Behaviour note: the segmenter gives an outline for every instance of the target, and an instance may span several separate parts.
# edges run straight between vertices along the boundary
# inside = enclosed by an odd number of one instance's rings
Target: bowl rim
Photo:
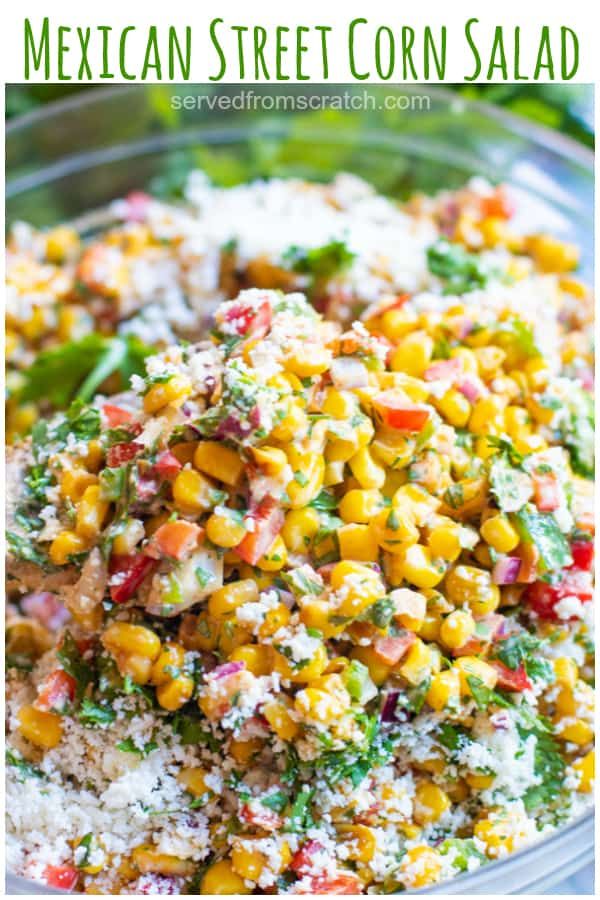
[[[425,83],[409,84],[389,84],[370,83],[370,89],[378,90],[399,91],[416,95],[419,91],[429,93],[434,98],[458,109],[467,108],[493,119],[517,134],[553,151],[572,162],[576,162],[593,174],[594,170],[595,151],[559,131],[498,107],[489,102],[462,97],[442,87]],[[122,95],[146,92],[157,87],[176,89],[185,86],[189,89],[197,85],[212,87],[208,82],[182,83],[163,82],[159,85],[152,84],[118,85],[95,88],[89,91],[83,90],[69,97],[49,103],[16,117],[6,124],[5,135],[6,142],[19,131],[60,114],[71,112],[91,103],[101,103]],[[311,83],[310,87],[299,85],[306,94],[313,92],[320,87],[329,89],[358,87],[355,83]],[[290,83],[286,88],[298,87],[297,83]],[[230,84],[244,90],[244,84]],[[275,94],[275,85],[268,85]]]
[[[423,92],[457,110],[470,109],[499,123],[510,131],[580,166],[593,176],[595,151],[552,128],[534,122],[484,101],[465,98],[437,85],[421,84],[389,84],[369,83],[370,89],[401,91],[407,94]],[[6,144],[14,134],[65,113],[71,113],[91,103],[103,103],[115,98],[147,91],[158,86],[167,89],[192,88],[197,85],[212,87],[209,83],[175,83],[165,82],[159,85],[142,84],[128,85],[123,84],[84,90],[64,99],[51,102],[14,118],[5,125]],[[549,849],[567,837],[585,833],[594,820],[594,807],[592,806],[574,820],[556,829],[552,834],[529,845],[503,859],[494,861],[473,872],[466,872],[445,883],[462,888],[467,892],[479,881],[485,882],[502,868],[503,873],[510,866],[517,869],[526,855],[533,863]],[[353,83],[315,83],[310,85],[286,84],[287,89],[300,87],[304,93],[310,93],[321,87],[331,89],[358,87]],[[39,884],[7,871],[7,879],[16,886],[30,887]],[[417,894],[444,893],[442,884],[412,892]],[[65,892],[40,885],[45,893],[60,894]],[[232,88],[244,89],[244,85],[228,84]],[[590,856],[593,852],[593,843],[589,848]],[[276,92],[274,85],[268,85],[272,90]]]

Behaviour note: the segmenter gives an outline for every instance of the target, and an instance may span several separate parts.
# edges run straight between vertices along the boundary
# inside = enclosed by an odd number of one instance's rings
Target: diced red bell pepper
[[[76,682],[74,678],[62,669],[56,669],[50,673],[45,679],[35,701],[35,706],[42,711],[48,711],[63,712],[66,706],[74,701],[76,689]]]
[[[171,451],[164,451],[159,454],[152,470],[163,480],[172,481],[182,468],[182,464]]]
[[[265,496],[258,504],[255,509],[251,509],[244,518],[248,529],[247,533],[235,550],[241,559],[254,566],[269,549],[282,528],[284,520],[284,514],[276,499],[270,496]]]
[[[501,631],[506,621],[506,617],[499,613],[491,613],[477,619],[477,633],[460,647],[452,650],[452,657],[477,655],[483,653],[487,647]]]
[[[497,686],[504,690],[514,692],[520,692],[531,689],[532,685],[522,662],[516,670],[511,669],[498,660],[492,660],[490,663],[498,675]]]
[[[197,546],[200,537],[203,533],[203,529],[196,524],[182,519],[171,522],[165,522],[157,529],[145,550],[148,555],[154,558],[166,557],[180,561],[188,557]]]
[[[236,333],[241,336],[251,336],[255,338],[263,337],[268,332],[272,318],[272,310],[269,301],[265,301],[255,307],[241,302],[233,304],[227,311],[225,318],[227,322],[233,323]]]
[[[555,610],[556,605],[564,598],[574,596],[582,603],[587,603],[592,599],[593,593],[590,576],[581,570],[570,569],[564,571],[562,580],[556,584],[551,584],[544,581],[537,581],[527,587],[523,595],[524,602],[542,619],[550,621],[560,621],[559,617]]]
[[[335,876],[331,876],[325,875],[312,877],[306,888],[302,887],[297,893],[304,893],[322,895],[326,895],[330,894],[339,895],[343,894],[350,895],[357,895],[363,892],[364,885],[357,876],[349,874],[342,874]]]
[[[300,876],[304,875],[311,870],[314,864],[314,858],[316,854],[323,851],[323,846],[316,840],[309,838],[294,855],[290,863],[290,869]]]
[[[513,216],[516,210],[516,205],[503,184],[495,188],[492,194],[482,198],[481,203],[482,212],[485,217],[495,217],[509,219]]]
[[[376,395],[373,401],[374,408],[386,426],[395,430],[417,433],[421,431],[429,420],[430,413],[427,408],[408,402],[394,390],[389,390]]]
[[[533,499],[539,511],[552,511],[558,508],[560,504],[560,495],[558,482],[555,473],[550,473],[546,474],[534,473],[532,480],[534,494]]]
[[[114,404],[104,404],[102,407],[102,411],[107,421],[109,428],[116,428],[124,425],[132,421],[133,416],[132,413]]]
[[[281,827],[282,820],[278,813],[270,809],[258,810],[254,809],[248,805],[243,805],[238,816],[243,822],[269,832],[275,831]]]
[[[591,540],[572,541],[571,547],[571,551],[573,562],[569,568],[574,569],[579,569],[585,571],[592,571],[594,563],[594,542]]]
[[[144,580],[157,566],[157,561],[143,553],[122,555],[112,555],[110,562],[110,577],[109,581],[111,598],[116,603],[124,603],[133,597]]]
[[[115,444],[107,450],[106,461],[108,467],[115,468],[131,460],[136,456],[144,449],[144,445],[133,441]]]
[[[380,638],[375,641],[374,650],[377,657],[385,664],[390,666],[394,666],[402,659],[414,642],[416,638],[415,634],[408,631],[402,635]]]
[[[429,381],[454,379],[462,372],[463,366],[462,358],[457,357],[455,358],[445,359],[436,361],[425,370],[424,375],[424,380]]]
[[[80,873],[78,869],[71,865],[66,864],[62,865],[47,865],[44,871],[44,879],[47,885],[61,890],[70,892],[75,888],[79,879]]]

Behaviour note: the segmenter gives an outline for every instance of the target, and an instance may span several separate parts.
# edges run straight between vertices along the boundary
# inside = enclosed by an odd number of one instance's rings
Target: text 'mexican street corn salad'
[[[523,231],[507,190],[476,180],[460,191],[394,204],[348,174],[327,185],[277,179],[221,190],[194,172],[183,203],[166,203],[138,193],[112,205],[110,226],[84,238],[65,226],[43,233],[21,223],[8,243],[8,361],[10,446],[8,451],[7,786],[8,869],[52,888],[95,894],[374,894],[419,890],[469,872],[542,839],[590,807],[594,782],[592,609],[594,432],[590,291],[575,275],[577,249],[548,235]]]

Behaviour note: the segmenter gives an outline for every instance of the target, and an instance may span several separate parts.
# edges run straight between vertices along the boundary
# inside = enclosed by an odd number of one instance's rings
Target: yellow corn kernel
[[[76,515],[75,531],[83,538],[90,540],[96,538],[101,531],[109,510],[110,503],[100,498],[100,487],[97,485],[91,485],[86,488],[82,497],[77,506]]]
[[[325,466],[324,479],[323,483],[324,487],[328,487],[340,484],[344,481],[345,467],[345,462],[326,462]]]
[[[423,526],[430,518],[432,513],[436,511],[440,506],[440,502],[438,498],[432,495],[425,489],[419,485],[413,484],[402,484],[395,492],[392,499],[392,506],[399,511],[406,511],[419,527]]]
[[[410,888],[420,888],[438,882],[441,876],[442,865],[439,853],[434,849],[426,845],[420,845],[415,847],[411,847],[404,856],[400,865],[400,871],[403,884]]]
[[[447,794],[438,786],[432,782],[428,781],[423,781],[418,784],[415,791],[414,814],[414,818],[417,823],[422,826],[437,821],[450,806],[450,800]]]
[[[158,658],[161,648],[160,638],[155,633],[147,627],[123,622],[114,622],[104,632],[101,637],[102,644],[111,654],[118,653],[136,654],[149,659],[153,662]]]
[[[474,619],[469,611],[458,609],[449,614],[442,622],[440,628],[440,638],[445,645],[451,649],[456,649],[463,646],[475,633],[476,624]]]
[[[380,547],[392,554],[402,554],[419,540],[419,532],[410,515],[393,507],[385,508],[376,514],[371,523],[371,527]]]
[[[553,667],[556,682],[562,686],[572,689],[575,687],[578,677],[578,667],[574,660],[570,657],[558,657],[553,660]]]
[[[64,530],[52,542],[49,549],[48,554],[52,563],[57,566],[65,565],[70,562],[70,557],[78,555],[88,549],[89,544],[82,536],[73,531]]]
[[[52,749],[60,742],[62,735],[62,724],[60,715],[50,712],[42,711],[31,705],[22,706],[18,713],[19,725],[19,730],[22,736],[31,743],[45,750]]]
[[[327,650],[323,644],[318,644],[309,662],[298,669],[291,666],[287,658],[282,653],[276,653],[275,658],[275,668],[281,676],[295,683],[307,683],[315,679],[326,669],[328,662]]]
[[[180,624],[178,634],[178,639],[187,650],[202,650],[210,652],[216,649],[218,645],[222,621],[210,615],[204,610],[197,616],[190,614],[184,615]]]
[[[273,666],[273,660],[271,647],[263,644],[244,644],[235,648],[228,658],[232,661],[244,661],[246,669],[256,676],[264,676],[271,673]]]
[[[328,463],[333,462],[346,462],[354,456],[359,449],[367,446],[370,442],[374,434],[374,426],[369,418],[364,417],[356,426],[352,427],[348,425],[347,429],[342,435],[336,431],[335,435],[328,441],[325,451],[325,457]]]
[[[71,467],[64,470],[60,481],[60,492],[62,497],[75,503],[79,501],[88,487],[97,484],[98,480],[97,476],[80,467]]]
[[[139,845],[133,849],[131,856],[133,864],[143,873],[157,873],[166,875],[181,876],[188,876],[194,871],[194,862],[171,855],[160,853],[150,845]]]
[[[78,234],[74,229],[64,225],[54,227],[46,236],[46,241],[45,254],[49,262],[60,264],[65,261],[68,257],[76,253],[80,245]]]
[[[383,499],[381,493],[377,490],[353,489],[345,493],[339,505],[339,512],[340,516],[345,523],[356,523],[365,524],[369,523],[378,510],[380,510],[383,503]]]
[[[526,250],[533,258],[538,268],[543,272],[566,273],[576,268],[579,261],[579,248],[574,244],[561,241],[547,234],[531,235],[526,239]]]
[[[289,499],[289,503],[292,509],[298,509],[306,506],[320,491],[323,485],[325,466],[324,457],[316,453],[302,453],[293,448],[289,448],[288,459],[294,473],[294,477],[288,484],[286,489]]]
[[[288,608],[282,602],[275,607],[268,610],[263,621],[259,627],[259,636],[264,639],[273,635],[282,628],[285,628],[289,623],[291,619],[291,614]]]
[[[252,893],[252,888],[248,887],[243,877],[233,870],[232,862],[228,860],[221,860],[211,865],[205,872],[201,880],[199,893],[209,895],[218,895],[247,894]]]
[[[231,855],[231,863],[233,871],[244,879],[255,881],[258,880],[266,864],[266,860],[264,855],[258,851],[249,849],[241,843],[233,847]]]
[[[291,397],[282,398],[280,405],[282,415],[277,424],[272,430],[270,435],[275,441],[288,442],[304,436],[308,429],[309,420],[304,410],[296,399]]]
[[[341,594],[341,601],[338,608],[338,615],[349,617],[357,616],[378,599],[385,595],[385,588],[377,572],[362,563],[345,560],[336,565],[331,573],[331,589]]]
[[[131,518],[123,522],[118,533],[114,536],[112,547],[114,554],[124,555],[132,553],[140,541],[144,538],[145,534],[144,525],[140,519]]]
[[[474,405],[468,424],[468,430],[475,434],[482,435],[495,434],[502,429],[503,423],[504,401],[496,395],[492,395],[479,399]]]
[[[578,718],[562,722],[559,720],[555,721],[555,730],[558,736],[563,740],[581,746],[587,744],[593,739],[594,733],[593,725],[585,720]]]
[[[6,653],[12,655],[23,655],[36,659],[52,647],[54,643],[52,633],[33,618],[19,618],[13,619],[12,617],[7,620],[5,637],[6,641]]]
[[[50,309],[46,309],[39,307],[34,307],[30,318],[21,324],[21,331],[26,340],[30,342],[36,342],[46,334],[50,326]]]
[[[372,647],[363,646],[359,646],[352,649],[350,657],[361,662],[368,668],[371,679],[378,686],[386,682],[390,675],[392,670],[391,666],[384,663],[377,655]]]
[[[93,327],[93,321],[85,309],[77,306],[63,306],[59,311],[58,315],[57,330],[57,335],[60,341],[64,342],[77,339],[82,337],[91,331]]]
[[[523,371],[525,372],[529,386],[534,391],[538,391],[542,390],[546,387],[549,378],[551,374],[551,370],[545,358],[541,356],[537,356],[527,360],[523,367]]]
[[[501,347],[490,345],[491,346],[479,347],[474,350],[478,365],[479,372],[484,380],[490,380],[505,361],[507,354]]]
[[[474,835],[486,845],[486,850],[488,857],[495,858],[511,853],[527,834],[529,823],[525,816],[517,812],[507,811],[495,811],[486,818],[476,823],[474,829]]]
[[[465,777],[467,784],[474,790],[486,790],[492,785],[495,779],[495,775],[488,775],[472,773],[468,773]]]
[[[401,339],[391,356],[390,365],[391,370],[405,373],[420,379],[432,359],[434,347],[434,341],[426,332],[416,331]]]
[[[207,511],[213,506],[212,499],[214,495],[214,484],[200,473],[192,469],[182,469],[175,478],[172,489],[174,502],[178,510],[184,513],[192,515]]]
[[[341,718],[350,706],[350,697],[346,692],[346,702],[340,697],[329,693],[325,690],[309,686],[297,693],[294,702],[295,709],[300,716],[318,721],[325,724]]]
[[[281,570],[287,563],[287,548],[281,535],[277,535],[274,540],[269,549],[258,561],[256,565],[260,569],[267,572],[276,572]]]
[[[216,618],[226,616],[244,604],[257,601],[259,596],[259,590],[254,580],[248,578],[229,583],[220,588],[212,594],[208,602],[208,613]]]
[[[430,549],[421,544],[415,543],[403,551],[403,560],[402,569],[404,578],[410,583],[420,588],[431,588],[438,584],[444,577],[446,567],[433,560]]]
[[[496,610],[500,601],[500,592],[498,586],[493,583],[491,573],[486,570],[470,566],[459,565],[449,572],[445,581],[445,592],[447,597],[455,606],[468,605],[474,616],[482,616]]]
[[[395,343],[416,328],[418,320],[418,316],[414,311],[404,308],[388,309],[381,317],[378,330],[389,340]]]
[[[246,529],[240,518],[236,517],[234,512],[226,512],[224,510],[217,513],[213,513],[206,522],[206,534],[210,541],[219,547],[228,548],[236,547],[242,540],[246,533]]]
[[[369,562],[376,562],[379,555],[379,547],[376,538],[368,525],[364,524],[347,524],[337,529],[340,556],[342,560],[353,560]]]
[[[437,409],[450,425],[457,428],[461,428],[465,427],[470,417],[472,408],[470,403],[466,397],[459,391],[455,389],[449,389],[436,404]]]
[[[401,675],[412,685],[417,685],[423,682],[428,676],[430,672],[432,663],[432,656],[430,647],[419,638],[417,638],[410,648],[398,670]]]
[[[259,738],[251,738],[247,740],[243,740],[231,739],[229,746],[229,753],[239,765],[248,765],[252,759],[258,754],[264,745],[264,741]]]
[[[460,700],[460,678],[458,672],[453,668],[438,673],[432,676],[431,682],[426,695],[426,701],[433,710],[440,711],[447,708],[456,708]]]
[[[427,606],[427,602],[426,598],[422,593],[406,588],[401,588],[393,590],[389,595],[389,598],[393,605],[393,617],[395,622],[401,626],[411,631],[417,632],[422,625],[426,616]]]
[[[372,860],[377,848],[377,842],[374,830],[368,826],[359,824],[360,825],[339,825],[338,832],[347,848],[347,858],[356,862],[367,864]]]
[[[290,510],[286,515],[281,535],[288,550],[293,553],[306,553],[312,541],[320,526],[320,520],[318,512],[309,506],[301,509]]]
[[[167,382],[154,384],[145,395],[143,401],[143,406],[146,413],[152,414],[170,404],[179,404],[183,402],[186,397],[190,395],[192,391],[192,387],[191,383],[187,377],[182,375],[173,375]]]
[[[287,354],[282,362],[288,372],[295,374],[300,378],[304,378],[323,373],[328,369],[332,359],[332,351],[325,347],[311,344],[308,353],[304,347],[297,351]]]
[[[452,666],[459,671],[461,690],[462,696],[472,696],[472,685],[469,683],[472,678],[475,684],[481,682],[485,688],[492,689],[495,687],[498,676],[496,670],[490,665],[476,657],[468,656],[458,657]]]
[[[337,636],[344,631],[345,624],[337,625],[330,622],[330,618],[335,612],[327,600],[312,597],[302,601],[300,612],[300,621],[308,628],[318,629],[326,640]]]
[[[378,465],[374,460],[367,447],[364,447],[355,454],[349,461],[349,466],[354,476],[362,488],[366,490],[371,489],[379,489],[384,486],[386,476],[384,468]]]
[[[252,455],[259,468],[267,475],[271,477],[279,475],[284,470],[288,463],[287,457],[284,451],[278,447],[266,446],[251,448]]]
[[[198,767],[189,767],[181,769],[176,779],[188,793],[195,797],[199,797],[211,794],[211,790],[207,785],[205,780],[208,773],[205,769]]]
[[[577,787],[577,792],[590,793],[592,790],[595,777],[595,750],[591,751],[573,763],[573,769],[579,776],[579,783]]]
[[[481,525],[480,532],[484,540],[495,550],[500,553],[507,553],[514,549],[518,544],[520,540],[519,536],[515,528],[511,524],[508,518],[500,513],[489,518]]]
[[[427,538],[427,544],[434,558],[435,557],[440,557],[446,561],[453,562],[457,559],[462,550],[460,539],[461,526],[457,523],[448,520],[442,524],[438,525],[431,530]]]
[[[291,741],[298,735],[300,729],[297,723],[290,714],[289,710],[283,702],[277,701],[271,701],[262,707],[262,713],[272,729],[282,740]]]
[[[232,486],[238,482],[244,469],[244,462],[236,451],[216,441],[202,441],[198,445],[194,453],[193,461],[195,468],[217,480]]]
[[[321,407],[321,412],[336,419],[349,420],[356,411],[357,407],[357,401],[355,396],[349,391],[341,391],[329,386],[324,393],[324,398]]]
[[[157,687],[156,692],[157,701],[162,708],[171,711],[175,711],[180,708],[191,699],[194,691],[194,682],[193,677],[183,674]]]
[[[178,670],[183,666],[185,650],[181,644],[170,641],[164,644],[158,657],[152,666],[151,675],[151,681],[156,686],[166,684],[179,674]]]
[[[172,446],[170,449],[173,454],[183,466],[192,463],[195,451],[198,445],[198,441],[188,441],[186,442],[181,442]]]

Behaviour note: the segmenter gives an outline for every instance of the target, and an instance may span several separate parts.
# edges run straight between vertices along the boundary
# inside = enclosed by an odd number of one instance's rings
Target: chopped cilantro
[[[498,272],[492,268],[479,256],[469,253],[461,246],[457,244],[453,244],[442,238],[428,248],[427,253],[427,262],[429,271],[440,278],[445,282],[444,293],[449,294],[463,294],[485,287],[490,279],[498,276]]]

